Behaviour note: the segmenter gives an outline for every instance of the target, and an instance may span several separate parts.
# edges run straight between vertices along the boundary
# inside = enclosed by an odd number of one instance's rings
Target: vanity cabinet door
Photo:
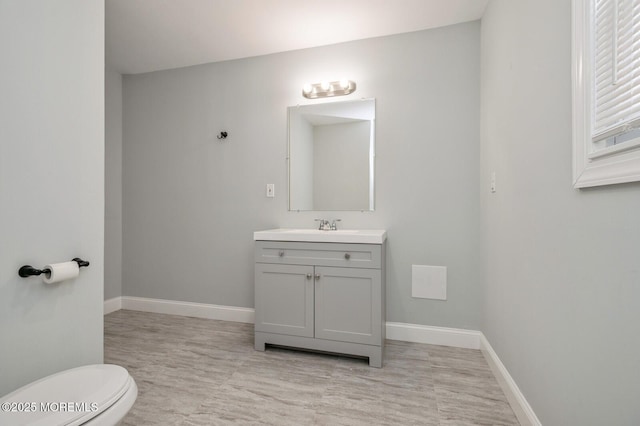
[[[283,334],[294,336],[314,337],[314,293],[313,289],[314,283],[313,274],[315,269],[311,266],[266,264],[255,264],[255,331]]]
[[[381,271],[376,269],[336,268],[332,267],[315,267],[315,338],[338,341],[377,345],[381,345]]]

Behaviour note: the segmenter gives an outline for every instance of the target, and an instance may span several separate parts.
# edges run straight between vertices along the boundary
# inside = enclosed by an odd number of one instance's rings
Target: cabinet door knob
[[[321,276],[319,275],[321,274],[316,274],[315,277],[316,280],[319,280]]]
[[[311,279],[312,278],[312,274],[310,273],[309,272],[306,276],[307,279]]]
[[[351,256],[349,253],[345,253],[344,258],[347,260],[349,260]]]
[[[284,251],[282,250],[280,250],[278,254],[279,254],[279,257],[283,257],[284,255]]]

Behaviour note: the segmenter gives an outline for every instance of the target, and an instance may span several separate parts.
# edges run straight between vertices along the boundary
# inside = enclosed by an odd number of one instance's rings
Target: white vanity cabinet
[[[255,348],[264,352],[266,344],[272,344],[368,357],[370,366],[382,367],[385,332],[385,244],[364,244],[317,242],[271,241],[255,240]]]

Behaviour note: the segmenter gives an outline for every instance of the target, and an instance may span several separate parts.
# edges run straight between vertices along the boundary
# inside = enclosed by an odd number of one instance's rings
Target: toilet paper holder
[[[37,269],[29,265],[24,265],[19,269],[18,273],[20,277],[38,276],[42,274],[50,275],[51,271],[47,268],[41,269]],[[75,258],[71,260],[77,262],[79,267],[89,267],[90,263],[79,258]]]

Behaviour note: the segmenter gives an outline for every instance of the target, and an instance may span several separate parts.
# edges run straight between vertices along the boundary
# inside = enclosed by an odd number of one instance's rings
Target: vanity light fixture
[[[323,81],[319,83],[309,84],[304,84],[302,92],[303,96],[310,99],[325,97],[339,96],[348,95],[356,90],[356,83],[353,81],[344,79],[342,80],[329,82],[327,81]]]

